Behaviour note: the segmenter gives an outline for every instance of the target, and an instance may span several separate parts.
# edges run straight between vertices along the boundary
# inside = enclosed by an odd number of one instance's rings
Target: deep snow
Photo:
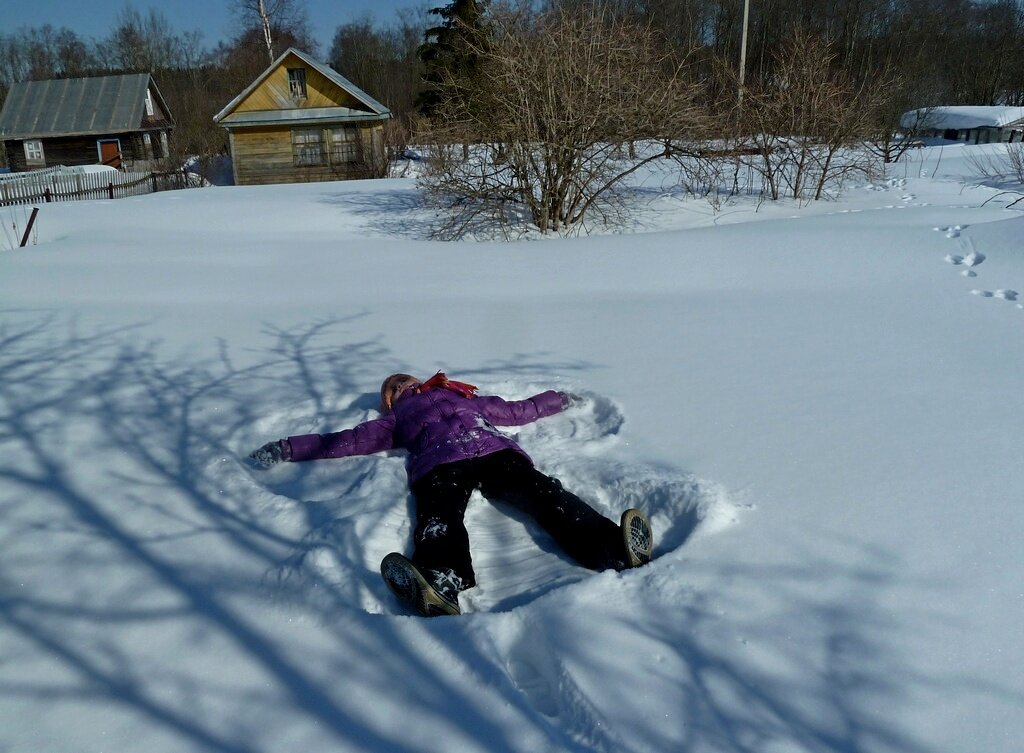
[[[46,205],[38,218],[38,244],[0,254],[0,751],[94,751],[615,751],[1013,753],[1024,735],[1022,386],[1024,382],[1024,215],[971,176],[966,154],[992,154],[992,146],[923,149],[875,183],[849,187],[839,201],[809,205],[732,203],[717,215],[654,175],[640,195],[640,221],[628,234],[512,243],[436,243],[424,239],[430,217],[411,180],[200,189],[121,200]],[[592,574],[569,563],[527,523],[477,499],[467,514],[480,586],[464,595],[465,616],[425,620],[403,614],[376,574],[382,555],[409,547],[409,504],[400,454],[253,470],[243,456],[265,441],[292,433],[335,430],[374,416],[378,382],[393,370],[428,375],[439,369],[511,398],[554,387],[586,395],[585,405],[515,431],[539,464],[611,516],[634,504],[648,510],[658,535],[655,562],[639,571]]]

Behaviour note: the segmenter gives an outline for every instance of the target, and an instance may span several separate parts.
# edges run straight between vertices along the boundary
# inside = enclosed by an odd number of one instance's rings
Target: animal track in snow
[[[987,298],[999,298],[1011,302],[1017,302],[1019,297],[1019,292],[1009,289],[1001,289],[994,291],[976,289],[972,289],[971,294]]]
[[[965,256],[950,254],[944,258],[947,262],[955,266],[964,265],[968,267],[974,267],[979,265],[985,261],[986,257],[982,254],[975,251],[972,251]]]
[[[960,236],[961,231],[967,228],[967,225],[957,225],[932,228],[938,232],[944,232],[947,238],[956,238]]]
[[[965,239],[960,239],[960,233],[968,225],[954,225],[950,226],[932,228],[938,232],[945,232],[947,238],[956,239],[958,244],[967,252],[962,254],[950,253],[944,257],[946,262],[954,266],[966,267],[960,274],[968,278],[976,278],[979,274],[974,270],[987,259],[985,255],[975,250],[969,238]],[[1018,309],[1024,309],[1024,303],[1019,302],[1021,295],[1018,291],[1011,289],[988,290],[975,288],[970,291],[972,295],[984,298],[1001,299],[1015,304]]]

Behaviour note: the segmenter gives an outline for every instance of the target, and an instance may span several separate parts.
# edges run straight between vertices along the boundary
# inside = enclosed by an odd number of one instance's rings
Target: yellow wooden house
[[[389,109],[326,65],[291,47],[273,63],[251,84],[214,117],[215,122],[228,131],[235,185],[322,181],[354,178],[383,177],[386,167],[383,131],[385,121],[391,117]]]

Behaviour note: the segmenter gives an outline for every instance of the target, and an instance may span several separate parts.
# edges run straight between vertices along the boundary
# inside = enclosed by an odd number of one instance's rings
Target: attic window
[[[152,117],[154,114],[154,107],[152,95],[151,91],[147,90],[145,102],[145,107],[146,115]]]
[[[306,77],[304,68],[287,68],[290,93],[293,98],[300,99],[305,99],[307,95]]]

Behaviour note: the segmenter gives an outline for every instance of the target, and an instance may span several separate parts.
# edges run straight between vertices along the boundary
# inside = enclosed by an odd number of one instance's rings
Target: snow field
[[[923,149],[885,179],[848,188],[839,200],[803,206],[735,201],[718,214],[674,189],[669,175],[646,176],[637,226],[624,234],[510,244],[427,242],[429,215],[410,180],[202,190],[42,208],[38,246],[0,253],[0,749],[15,751],[135,750],[269,753],[283,750],[557,752],[1015,753],[1024,731],[1021,554],[1024,473],[1020,459],[1024,216],[971,177],[964,156],[993,148]],[[654,562],[633,572],[592,574],[567,562],[528,522],[477,498],[467,514],[481,585],[465,594],[462,618],[423,620],[403,613],[376,574],[382,555],[409,547],[409,505],[399,453],[256,470],[243,459],[255,446],[288,434],[336,430],[377,415],[377,385],[392,370],[428,375],[437,368],[510,398],[561,388],[586,399],[565,413],[512,431],[543,468],[611,517],[634,504],[649,512],[657,535]]]

